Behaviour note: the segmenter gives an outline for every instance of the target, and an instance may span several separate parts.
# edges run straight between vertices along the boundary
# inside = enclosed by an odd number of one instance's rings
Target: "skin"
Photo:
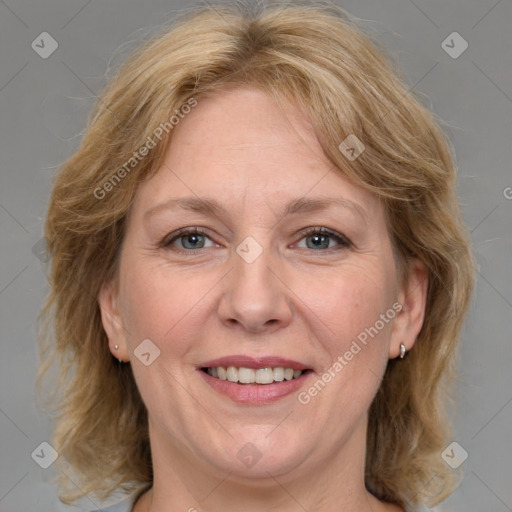
[[[253,88],[234,88],[201,97],[196,108],[176,127],[161,170],[139,187],[129,215],[117,282],[104,284],[99,299],[112,355],[132,364],[134,374],[148,412],[154,471],[153,487],[140,498],[133,509],[137,512],[260,510],[301,511],[400,511],[399,507],[379,501],[364,488],[364,466],[368,410],[390,358],[398,357],[400,342],[412,348],[423,321],[427,283],[425,270],[419,262],[411,260],[408,280],[399,279],[382,203],[374,195],[344,178],[323,153],[311,125],[293,104],[278,105],[264,93]],[[307,404],[299,403],[296,392],[272,404],[254,406],[237,404],[208,386],[196,368],[210,359],[236,354],[285,357],[305,363],[314,371],[312,382],[348,350],[358,334],[374,324],[397,301],[404,308]],[[154,207],[171,199],[188,197],[216,199],[224,210],[215,214],[175,208]],[[357,207],[338,206],[284,215],[286,204],[299,198],[341,198]],[[319,250],[312,243],[316,236],[300,233],[306,227],[325,227],[351,240],[348,247],[327,236]],[[146,337],[159,347],[160,355],[149,367],[142,364],[133,352]],[[263,252],[250,264],[236,253],[236,248],[248,235],[256,239]],[[161,240],[186,227],[206,229],[206,237],[177,239],[162,248]],[[256,446],[262,458],[249,469],[236,455],[248,442]]]

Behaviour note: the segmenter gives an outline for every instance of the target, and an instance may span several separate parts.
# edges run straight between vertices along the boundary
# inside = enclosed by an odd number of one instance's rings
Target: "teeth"
[[[234,383],[249,384],[257,383],[258,384],[270,384],[274,382],[281,382],[284,380],[291,380],[299,378],[303,372],[302,370],[295,370],[291,368],[285,368],[281,367],[253,369],[244,367],[238,367],[230,366],[226,368],[224,367],[208,368],[207,373],[211,376],[223,380],[227,380]]]
[[[235,367],[231,366],[229,366],[226,371],[227,380],[228,380],[231,382],[238,382],[238,376],[239,378],[238,371]]]
[[[284,368],[282,367],[277,367],[273,369],[273,377],[274,381],[280,382],[284,380]]]
[[[265,368],[261,369],[257,369],[255,372],[256,376],[256,383],[263,384],[269,384],[273,382],[274,381],[273,374],[273,369],[271,368]]]
[[[255,370],[247,368],[241,367],[240,367],[238,371],[238,380],[240,383],[244,383],[248,384],[257,382],[256,381],[256,379]]]

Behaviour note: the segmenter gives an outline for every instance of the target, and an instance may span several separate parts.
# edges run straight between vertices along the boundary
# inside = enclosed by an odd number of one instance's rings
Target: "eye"
[[[168,249],[186,252],[203,249],[216,246],[204,229],[197,227],[192,228],[183,228],[165,237],[159,247]],[[332,249],[341,249],[351,247],[351,243],[346,237],[341,234],[322,227],[315,227],[304,230],[299,234],[303,236],[298,243],[297,247],[323,252]]]
[[[163,248],[176,248],[177,250],[188,251],[211,247],[215,245],[201,228],[184,228],[169,235],[162,241],[161,246]]]
[[[339,249],[347,248],[351,246],[351,242],[347,238],[340,234],[325,228],[320,228],[310,228],[302,232],[303,237],[298,244],[298,247],[303,248],[311,249],[315,251],[336,248],[337,245]],[[301,243],[304,239],[305,245]]]

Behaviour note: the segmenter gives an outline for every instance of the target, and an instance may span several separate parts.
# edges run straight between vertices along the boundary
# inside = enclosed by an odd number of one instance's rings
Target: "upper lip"
[[[295,370],[306,370],[311,368],[311,367],[298,361],[275,356],[256,357],[252,357],[245,355],[232,355],[211,360],[201,364],[201,368],[209,368],[234,366],[235,367],[242,367],[254,369],[263,368],[273,368],[278,367],[291,368]]]

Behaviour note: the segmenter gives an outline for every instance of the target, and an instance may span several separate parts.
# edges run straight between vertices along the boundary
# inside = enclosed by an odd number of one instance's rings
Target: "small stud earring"
[[[119,345],[117,344],[115,345],[114,346],[114,350],[117,351],[118,351],[119,347]],[[122,359],[118,358],[119,363],[122,363],[123,362]]]
[[[407,351],[405,345],[402,343],[400,343],[400,356],[399,354],[400,359],[403,359]]]

